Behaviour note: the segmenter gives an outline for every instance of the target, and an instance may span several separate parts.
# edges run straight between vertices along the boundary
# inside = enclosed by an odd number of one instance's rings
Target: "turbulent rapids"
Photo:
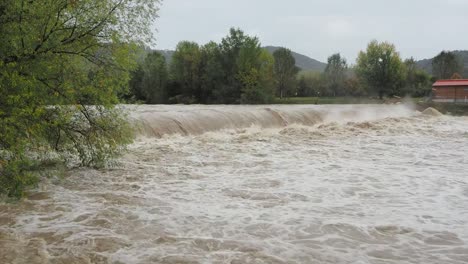
[[[15,204],[0,202],[0,263],[338,263],[468,263],[468,118],[443,116],[431,110],[422,114],[404,105],[382,106],[276,106],[125,106],[138,132],[138,139],[110,170],[74,169],[63,179],[49,179],[23,201]]]
[[[310,126],[320,123],[329,122],[366,121],[379,119],[393,116],[398,117],[407,116],[412,114],[406,106],[358,106],[346,105],[336,106],[332,108],[325,106],[317,106],[313,107],[307,106],[283,106],[277,105],[271,107],[255,106],[179,106],[175,109],[170,106],[160,106],[156,107],[148,106],[138,106],[128,107],[132,117],[141,135],[160,137],[169,134],[195,135],[213,131],[229,129],[240,129],[254,126],[262,128],[268,128],[283,127],[292,124]]]

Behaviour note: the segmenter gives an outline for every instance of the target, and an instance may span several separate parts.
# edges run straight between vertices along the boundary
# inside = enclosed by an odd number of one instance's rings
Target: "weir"
[[[254,106],[225,106],[221,105],[209,106],[196,105],[192,106],[165,106],[161,105],[145,106],[130,105],[125,107],[135,125],[138,136],[157,137],[173,134],[188,135],[196,135],[208,132],[229,129],[241,129],[250,127],[271,128],[277,128],[295,124],[310,126],[326,122],[355,122],[370,121],[390,117],[403,117],[413,115],[414,111],[409,105],[337,105],[333,106],[297,105],[292,106],[284,105]]]

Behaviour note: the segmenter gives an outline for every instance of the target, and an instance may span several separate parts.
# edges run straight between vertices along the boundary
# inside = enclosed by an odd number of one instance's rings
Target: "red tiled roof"
[[[433,87],[445,87],[462,86],[468,86],[468,79],[455,79],[451,80],[439,80],[433,84]]]

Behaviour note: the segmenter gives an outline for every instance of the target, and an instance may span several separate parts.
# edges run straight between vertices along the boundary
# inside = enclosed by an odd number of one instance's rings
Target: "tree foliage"
[[[153,72],[158,72],[155,76],[164,76],[164,64],[161,56],[157,55],[159,63],[141,63],[139,68],[134,72],[130,81],[130,87],[146,87],[141,89],[131,89],[132,96],[136,98],[142,97],[147,101],[143,90],[147,93],[155,93],[166,98],[168,103],[222,103],[226,104],[245,103],[265,103],[272,102],[274,98],[273,81],[273,58],[266,50],[262,49],[258,38],[246,35],[239,29],[232,28],[229,33],[220,43],[210,42],[202,46],[194,42],[184,41],[179,42],[169,64],[169,77],[166,83],[162,77],[161,82],[145,86],[144,81],[150,73],[149,68],[154,67]]]
[[[243,87],[242,89],[241,102],[251,104],[264,104],[272,102],[274,98],[273,71],[274,58],[268,51],[261,49],[259,45],[256,47],[251,47],[257,51],[253,60],[247,65],[242,65],[239,77],[242,82]],[[244,48],[245,51],[248,48]]]
[[[183,41],[179,43],[168,66],[170,74],[165,89],[155,85],[148,86],[149,90],[153,89],[165,92],[168,103],[218,103],[227,104],[250,103],[265,103],[272,102],[275,95],[280,97],[285,96],[370,96],[378,94],[380,97],[397,95],[426,96],[430,93],[432,77],[419,68],[415,60],[411,58],[403,63],[393,45],[389,43],[373,41],[369,44],[366,51],[360,52],[356,66],[348,67],[347,61],[339,53],[331,55],[328,59],[328,63],[324,72],[314,72],[298,71],[291,51],[285,48],[276,49],[271,57],[262,49],[258,38],[249,36],[239,29],[231,28],[229,33],[220,43],[210,42],[204,45],[199,45],[193,42]],[[145,75],[145,68],[150,67],[141,63],[139,68],[133,72],[130,87],[137,85],[141,86]],[[134,98],[144,97],[141,92],[132,88]],[[273,62],[271,72],[269,62]]]
[[[392,95],[399,94],[401,89],[404,78],[404,66],[399,54],[396,50],[394,45],[387,42],[372,41],[369,44],[366,51],[361,51],[358,56],[357,61],[356,70],[359,77],[368,84],[371,89],[378,94],[380,99],[382,99],[384,95]]]
[[[452,52],[443,51],[435,57],[432,62],[433,75],[438,79],[449,79],[455,73],[462,72],[463,66],[460,61],[458,57]]]
[[[165,56],[159,52],[155,51],[148,51],[144,49],[140,49],[140,55],[137,56],[137,67],[131,72],[129,84],[129,90],[128,92],[119,96],[126,102],[130,103],[141,102],[151,104],[160,104],[167,103],[169,98],[168,87],[169,74]]]
[[[413,57],[409,59],[405,60],[404,64],[406,72],[406,78],[404,82],[404,86],[403,88],[402,95],[407,95],[419,97],[424,96],[428,96],[432,89],[432,84],[430,75],[424,71],[418,68],[416,62]]]
[[[244,80],[242,80],[242,73],[240,72],[239,65],[242,65],[246,59],[245,45],[258,43],[258,39],[255,37],[251,37],[247,35],[240,29],[230,28],[229,35],[223,38],[219,46],[220,48],[220,61],[223,72],[223,84],[218,88],[220,88],[217,92],[217,101],[224,103],[240,103],[240,102]],[[239,62],[240,55],[243,48],[244,48],[243,61]]]
[[[143,76],[141,85],[142,93],[144,94],[147,103],[155,104],[160,103],[166,103],[168,99],[167,93],[166,88],[167,90],[168,73],[167,68],[166,61],[165,57],[161,54],[157,52],[152,52],[147,55],[144,61],[143,68]]]
[[[221,53],[219,45],[212,41],[208,43],[201,47],[200,80],[201,84],[199,96],[199,103],[215,103],[218,97],[217,93],[222,86],[224,81],[224,72],[222,68],[221,57]]]
[[[135,66],[133,58],[134,50],[132,42],[149,43],[152,39],[149,26],[156,14],[158,1],[106,0],[99,1],[83,0],[78,1],[60,0],[26,1],[5,0],[0,5],[0,34],[2,38],[0,45],[0,96],[0,192],[12,196],[21,196],[25,186],[35,182],[31,168],[43,155],[55,151],[59,156],[64,157],[76,154],[83,165],[98,166],[119,151],[121,144],[129,142],[129,129],[119,111],[112,106],[118,101],[117,95],[128,88],[129,70]]]
[[[310,97],[327,96],[329,95],[324,74],[319,72],[302,72],[299,76],[299,80],[297,92],[298,96],[305,97]]]
[[[332,92],[334,96],[340,95],[344,95],[344,87],[346,76],[346,71],[348,67],[347,63],[345,58],[342,58],[340,54],[338,53],[331,55],[328,59],[328,63],[325,70],[325,76],[327,84]]]
[[[284,96],[289,96],[294,95],[295,89],[297,85],[297,74],[300,68],[296,67],[296,62],[290,50],[285,48],[280,48],[273,53],[274,61],[274,70],[275,80],[277,88],[277,93],[281,99]]]
[[[170,70],[171,79],[177,82],[178,86],[181,90],[182,95],[185,97],[186,102],[194,102],[195,98],[200,97],[200,72],[201,54],[199,45],[195,42],[183,41],[178,44],[173,55]]]

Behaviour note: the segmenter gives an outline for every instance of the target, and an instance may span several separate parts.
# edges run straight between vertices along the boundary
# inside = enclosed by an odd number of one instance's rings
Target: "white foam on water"
[[[124,107],[129,113],[140,135],[152,137],[159,137],[172,134],[191,135],[203,134],[203,133],[228,129],[240,129],[255,126],[266,128],[274,128],[297,124],[311,126],[319,123],[328,122],[369,121],[389,117],[401,117],[414,115],[414,111],[407,105],[336,105],[332,106],[290,105],[252,106],[227,105],[207,106],[202,105],[176,106],[158,105],[154,106],[146,105],[130,105]]]
[[[0,255],[5,263],[468,263],[468,255],[468,119],[463,117],[423,116],[403,106],[237,106],[138,106],[132,115],[135,120],[144,119],[153,132],[137,139],[126,155],[119,159],[119,167],[105,171],[83,169],[75,170],[60,184],[46,183],[26,200],[17,204],[0,204]],[[153,115],[161,115],[178,122],[185,132],[164,130]],[[217,120],[217,125],[199,123],[198,113],[206,119]],[[277,112],[282,118],[271,121],[272,116],[269,111]]]

